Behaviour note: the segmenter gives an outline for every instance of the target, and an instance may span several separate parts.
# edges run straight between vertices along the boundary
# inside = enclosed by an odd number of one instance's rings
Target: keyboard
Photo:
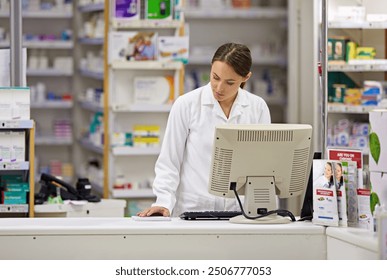
[[[187,211],[189,212],[185,212],[180,215],[180,218],[186,220],[227,220],[234,217],[243,214],[239,211]]]

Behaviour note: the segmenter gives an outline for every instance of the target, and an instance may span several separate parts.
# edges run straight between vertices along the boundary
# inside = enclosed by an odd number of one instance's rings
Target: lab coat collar
[[[202,101],[202,105],[212,105],[213,107],[213,112],[221,117],[226,119],[225,115],[218,102],[214,97],[213,94],[210,83],[208,83],[203,89]],[[250,105],[248,102],[247,95],[246,97],[247,92],[240,88],[238,90],[238,94],[234,102],[231,113],[229,119],[229,120],[233,118],[242,114],[243,114],[243,108]]]

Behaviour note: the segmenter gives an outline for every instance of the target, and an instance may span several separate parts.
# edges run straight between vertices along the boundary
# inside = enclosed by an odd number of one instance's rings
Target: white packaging
[[[346,185],[347,210],[347,216],[348,226],[356,227],[358,224],[358,207],[357,186],[358,178],[357,163],[353,161],[342,161],[343,173],[344,181]]]
[[[333,162],[335,173],[334,175],[336,180],[335,181],[336,190],[337,194],[338,211],[339,225],[340,226],[346,227],[348,225],[347,210],[347,202],[346,185],[343,174],[343,167],[341,162]]]
[[[27,87],[4,87],[0,89],[0,120],[20,120],[18,119],[25,120],[30,119],[30,89]]]
[[[369,113],[370,129],[369,141],[370,147],[369,166],[369,170],[375,172],[387,172],[387,152],[385,152],[387,149],[387,109],[378,109],[372,111]]]
[[[173,77],[153,76],[155,77],[135,77],[134,82],[134,103],[139,104],[147,104],[160,105],[168,103],[168,99],[173,99],[174,92],[173,87]]]
[[[365,16],[366,12],[364,6],[339,6],[337,12],[335,16],[335,20],[340,21],[363,22],[365,20]]]
[[[157,33],[153,32],[138,32],[130,31],[126,32],[120,31],[122,32],[110,32],[109,37],[109,46],[111,46],[109,49],[109,62],[117,61],[132,61],[153,60],[157,60]]]
[[[12,119],[13,96],[13,94],[10,88],[0,88],[0,120],[8,120]]]
[[[371,230],[373,225],[372,222],[372,217],[370,205],[370,195],[371,191],[368,189],[358,189],[357,191],[358,203],[358,227],[366,229]]]
[[[29,120],[30,118],[30,89],[28,88],[14,88],[12,89],[13,95],[12,118],[12,119]]]
[[[25,143],[25,131],[11,131],[11,136],[10,138],[12,142],[11,147],[12,147],[11,152],[11,162],[21,162],[25,161],[26,150]]]
[[[11,136],[11,132],[9,131],[0,131],[0,162],[10,162],[11,160],[11,145],[12,141]]]
[[[189,53],[189,36],[158,36],[158,57],[160,61],[180,61],[184,63],[188,63]]]
[[[313,160],[313,218],[312,220],[313,224],[323,225],[328,226],[337,226],[339,225],[337,196],[335,183],[334,170],[334,166],[333,161],[321,160]]]

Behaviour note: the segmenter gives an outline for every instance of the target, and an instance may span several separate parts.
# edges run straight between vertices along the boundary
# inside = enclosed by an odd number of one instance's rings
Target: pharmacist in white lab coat
[[[153,191],[157,198],[155,203],[150,207],[138,213],[139,216],[150,216],[158,213],[164,216],[177,216],[186,211],[225,210],[241,210],[235,199],[218,197],[208,193],[208,186],[214,133],[216,125],[225,124],[254,124],[271,122],[270,113],[267,105],[263,99],[243,89],[244,83],[253,75],[250,71],[252,63],[250,51],[245,45],[228,43],[219,47],[212,60],[210,79],[210,83],[204,86],[180,96],[175,102],[170,113],[160,154],[155,167],[156,176],[153,185]]]

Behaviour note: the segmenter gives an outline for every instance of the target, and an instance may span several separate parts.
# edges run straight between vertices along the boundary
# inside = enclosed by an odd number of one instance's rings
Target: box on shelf
[[[30,88],[26,87],[0,87],[0,120],[30,120]]]
[[[173,18],[173,4],[171,0],[153,0],[149,1],[145,1],[145,10],[144,17],[145,19],[156,20],[172,20]]]
[[[387,155],[386,151],[387,147],[387,109],[375,109],[369,113],[370,129],[369,141],[370,145],[369,170],[372,172],[387,172]]]
[[[140,9],[141,5],[140,0],[113,0],[113,6],[112,4],[113,10],[113,17],[121,19],[130,20],[139,20],[140,18]]]
[[[188,63],[189,53],[189,36],[158,36],[158,57],[160,61],[180,61],[184,63]]]
[[[137,32],[131,31],[126,32],[111,32],[109,35],[109,62],[118,61],[134,61],[153,60],[157,60],[157,39],[158,35],[157,32],[151,32],[141,31]]]
[[[147,104],[160,105],[168,103],[168,101],[174,99],[174,80],[172,76],[156,76],[152,77],[134,77],[134,103],[139,104]]]
[[[328,54],[328,60],[335,61],[343,61],[343,63],[346,59],[346,43],[349,42],[349,38],[344,36],[333,36],[328,38],[327,50]]]

